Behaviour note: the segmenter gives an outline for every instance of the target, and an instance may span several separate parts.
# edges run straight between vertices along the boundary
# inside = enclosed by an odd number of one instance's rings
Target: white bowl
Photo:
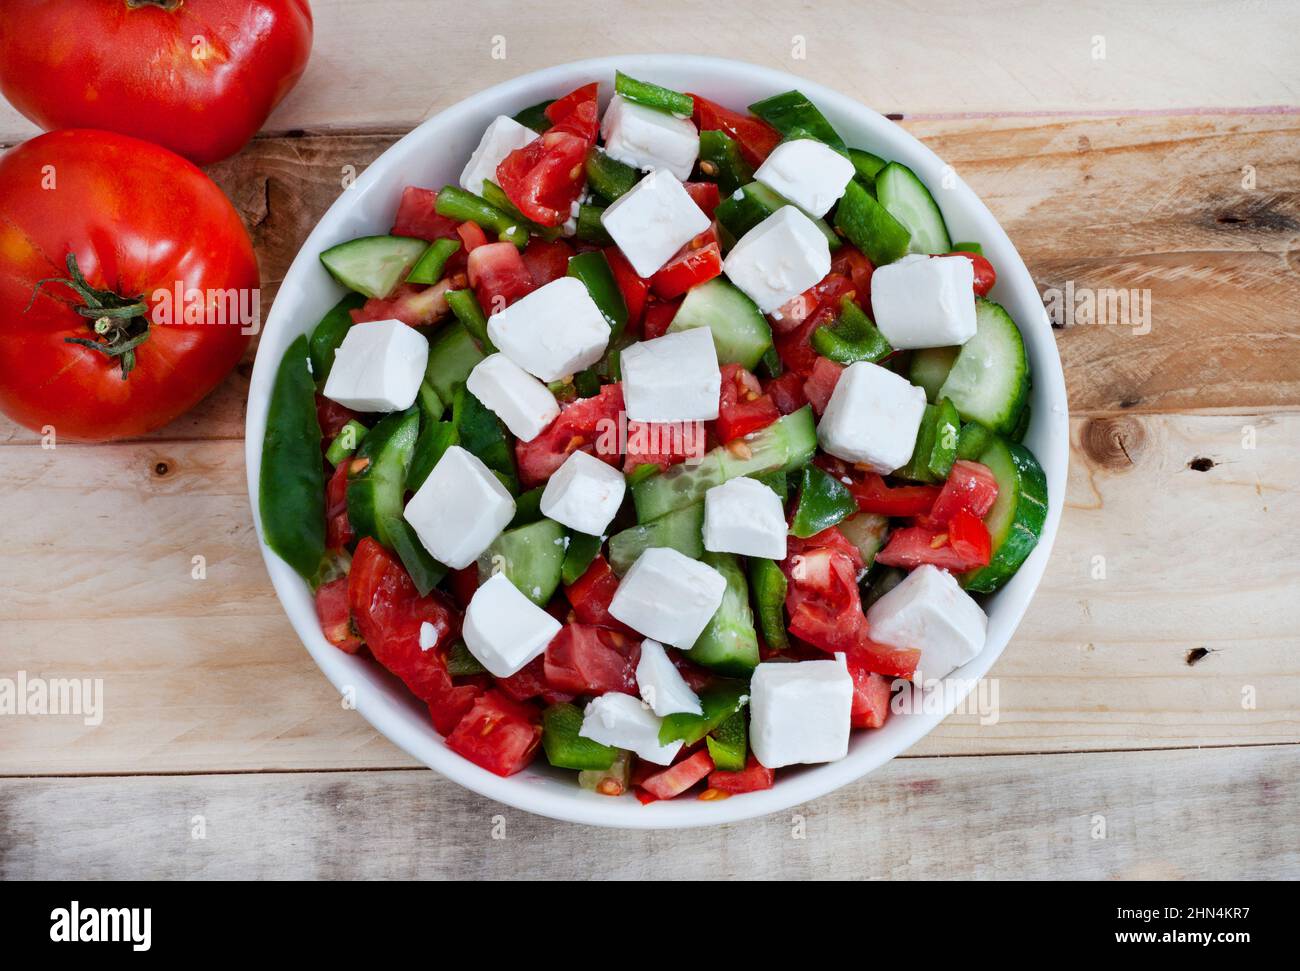
[[[389,231],[403,186],[411,184],[435,188],[454,182],[489,121],[596,80],[608,98],[616,69],[679,90],[691,90],[734,109],[791,88],[799,88],[823,111],[849,144],[907,164],[935,193],[954,240],[978,240],[999,278],[992,297],[1006,307],[1022,330],[1033,371],[1032,421],[1026,440],[1046,471],[1051,506],[1040,543],[1016,576],[988,601],[988,639],[982,654],[952,675],[972,681],[985,675],[1011,638],[1042,576],[1056,535],[1065,489],[1069,438],[1063,374],[1053,335],[1035,285],[1011,242],[982,202],[934,153],[894,123],[843,94],[783,72],[736,61],[699,56],[633,55],[592,59],[546,69],[492,87],[427,120],[381,155],[330,208],[308,239],[286,275],[262,334],[250,386],[246,430],[248,484],[259,540],[258,481],[267,404],[277,365],[290,342],[311,328],[343,293],[317,260],[322,249],[354,237]],[[956,696],[942,712],[893,714],[881,729],[854,733],[847,757],[832,764],[782,770],[773,789],[708,802],[689,798],[643,805],[629,795],[616,799],[580,789],[574,772],[551,770],[540,757],[531,768],[507,779],[489,773],[449,750],[432,726],[425,707],[372,661],[347,655],[328,643],[321,633],[309,588],[263,541],[262,552],[275,589],[299,637],[336,689],[355,688],[358,711],[381,733],[418,760],[473,791],[519,809],[574,822],[630,828],[676,828],[733,822],[797,806],[861,778],[913,745],[951,712]]]

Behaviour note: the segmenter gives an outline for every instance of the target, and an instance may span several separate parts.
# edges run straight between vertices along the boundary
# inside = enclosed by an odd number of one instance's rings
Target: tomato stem
[[[65,261],[70,276],[45,278],[36,282],[31,300],[24,312],[30,310],[46,284],[55,283],[63,285],[74,291],[83,300],[83,305],[73,307],[74,311],[87,319],[87,326],[97,338],[64,337],[65,342],[81,345],[118,360],[122,379],[126,380],[136,363],[135,349],[149,338],[148,306],[142,295],[131,298],[124,297],[112,291],[98,289],[91,286],[80,270],[75,254],[69,252]]]

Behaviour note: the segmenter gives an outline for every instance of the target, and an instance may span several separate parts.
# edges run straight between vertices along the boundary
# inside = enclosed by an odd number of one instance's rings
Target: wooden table
[[[8,540],[0,566],[0,676],[103,678],[106,716],[96,728],[73,716],[0,718],[0,877],[479,877],[1300,877],[1300,160],[1298,9],[1284,3],[997,5],[817,3],[621,3],[594,21],[586,4],[447,3],[316,1],[317,47],[307,76],[245,153],[211,170],[245,215],[259,249],[267,303],[305,235],[339,191],[347,165],[360,170],[417,121],[494,81],[596,52],[674,50],[734,56],[808,75],[890,113],[952,163],[1002,221],[1041,287],[1149,288],[1153,303],[1150,333],[1112,326],[1070,326],[1056,332],[1070,391],[1073,449],[1066,513],[1045,580],[1017,635],[995,668],[1002,714],[995,726],[954,716],[906,756],[840,793],[765,820],[691,832],[612,832],[555,823],[488,802],[419,767],[342,706],[283,618],[257,551],[245,488],[241,433],[251,357],[201,407],[154,436],[110,446],[42,448],[33,433],[0,423],[0,498]],[[6,108],[0,115],[0,142],[24,139],[32,128]],[[204,557],[207,578],[193,579],[193,557]]]

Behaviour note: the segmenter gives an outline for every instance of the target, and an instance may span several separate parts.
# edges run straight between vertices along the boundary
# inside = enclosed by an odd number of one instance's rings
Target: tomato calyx
[[[122,379],[126,380],[136,363],[135,349],[149,338],[148,306],[142,294],[129,299],[112,291],[93,288],[80,271],[75,254],[69,252],[66,261],[69,276],[45,278],[35,284],[32,298],[24,312],[30,310],[46,284],[56,283],[71,288],[84,303],[71,309],[86,319],[95,338],[64,337],[65,342],[87,347],[119,361]]]

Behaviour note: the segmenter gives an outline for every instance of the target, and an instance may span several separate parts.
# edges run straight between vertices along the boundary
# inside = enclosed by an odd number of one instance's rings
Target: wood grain
[[[6,448],[0,498],[8,520],[6,556],[0,559],[2,677],[22,669],[34,676],[103,678],[106,713],[102,726],[88,727],[78,717],[9,717],[0,736],[0,775],[393,767],[413,764],[352,711],[345,711],[290,629],[265,575],[248,514],[240,442],[139,443],[114,447]],[[918,755],[1015,753],[1300,742],[1300,550],[1276,538],[1300,533],[1300,413],[1233,416],[1153,416],[1126,414],[1075,420],[1066,514],[1045,579],[1017,635],[995,667],[1000,720],[987,726],[974,714],[951,717],[913,751]],[[204,557],[206,579],[192,579],[194,556]],[[1255,448],[1243,448],[1243,428],[1253,429]],[[1189,665],[1188,651],[1211,652]]]
[[[357,0],[314,0],[315,44],[307,75],[267,122],[272,131],[369,126],[405,128],[489,85],[552,65],[602,54],[645,51],[718,55],[779,68],[858,95],[883,112],[1099,111],[1295,104],[1300,94],[1300,69],[1292,41],[1300,29],[1300,11],[1287,2],[1157,2],[1122,4],[1103,0],[1047,5],[1021,0],[976,7],[954,0],[796,3],[785,0],[724,0],[703,4],[682,0],[620,5],[608,15],[593,18],[590,4],[571,0],[534,4],[497,0],[454,5],[427,0],[367,0],[365,16],[357,16]],[[35,128],[0,101],[0,140],[29,137]]]
[[[1075,325],[1057,333],[1074,413],[1246,409],[1300,405],[1300,116],[1295,115],[1080,119],[972,119],[907,122],[904,126],[931,145],[983,198],[1017,245],[1040,288],[1149,288],[1152,302],[1151,333],[1137,334],[1132,327]],[[340,192],[346,165],[360,171],[397,138],[396,133],[263,138],[212,172],[246,218],[258,252],[264,282],[263,307],[269,309],[278,285],[310,230]],[[252,351],[243,364],[195,410],[150,437],[155,440],[241,438]],[[30,443],[38,437],[0,417],[0,443]],[[1243,165],[1255,167],[1255,189],[1242,188]]]
[[[964,759],[897,759],[871,777],[791,812],[724,827],[668,832],[617,831],[553,822],[487,801],[428,771],[401,771],[4,781],[0,783],[0,879],[191,878],[219,879],[372,878],[483,879],[820,879],[913,878],[1272,879],[1300,876],[1300,746],[1255,749]]]

